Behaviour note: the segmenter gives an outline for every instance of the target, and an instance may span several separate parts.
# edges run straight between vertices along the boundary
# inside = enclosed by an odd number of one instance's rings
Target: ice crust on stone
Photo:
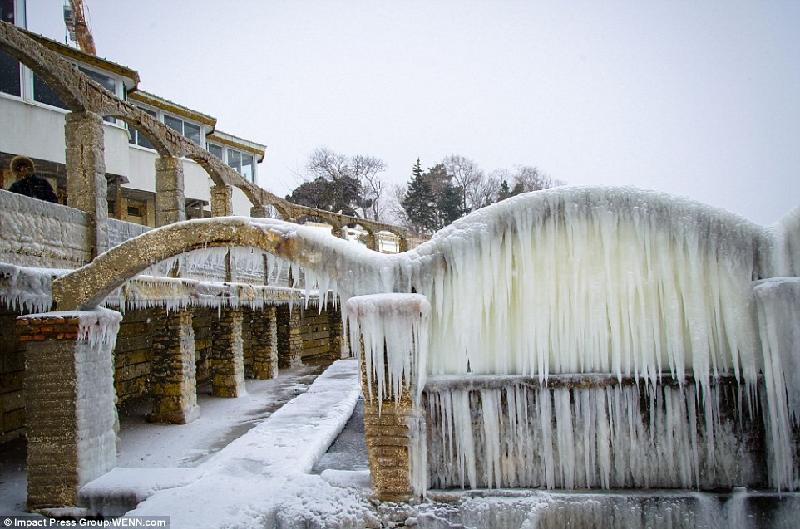
[[[75,318],[79,319],[78,342],[85,342],[91,347],[101,346],[113,348],[116,342],[116,337],[122,317],[121,313],[102,307],[87,311],[51,311],[21,316],[17,319],[33,320],[53,318]]]
[[[164,307],[170,312],[194,306],[198,307],[217,308],[227,307],[236,308],[247,307],[259,309],[267,306],[299,302],[302,294],[297,290],[292,288],[255,285],[247,283],[202,281],[193,279],[144,276],[140,275],[133,278],[106,297],[105,305],[118,307],[122,310],[136,310],[157,307]],[[311,296],[309,301],[316,303],[316,296]]]
[[[51,290],[52,280],[69,272],[71,270],[30,267],[22,267],[0,262],[0,299],[8,309],[28,313],[49,311],[52,307],[52,299]]]

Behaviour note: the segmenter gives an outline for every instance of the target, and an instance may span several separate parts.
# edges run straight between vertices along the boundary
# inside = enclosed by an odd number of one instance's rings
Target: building
[[[33,158],[39,175],[47,178],[57,190],[61,203],[66,203],[64,118],[68,110],[61,98],[40,76],[5,53],[0,51],[0,121],[4,124],[0,137],[0,171],[2,188],[7,189],[13,182],[8,163],[13,156],[20,154]],[[258,182],[258,164],[263,161],[266,145],[218,130],[216,118],[139,89],[139,74],[131,68],[94,56],[34,33],[28,33],[39,43],[62,56],[91,78],[122,100],[129,102],[222,160],[253,184]],[[105,117],[103,126],[104,130],[106,173],[109,186],[109,213],[110,217],[155,227],[155,162],[158,154],[153,144],[141,132],[115,117]],[[207,172],[195,161],[183,157],[182,162],[185,182],[185,209],[187,218],[210,216],[210,190],[213,184]],[[25,0],[4,0],[0,5],[1,20],[26,28]],[[234,215],[250,215],[250,203],[241,191],[234,190],[232,198]]]

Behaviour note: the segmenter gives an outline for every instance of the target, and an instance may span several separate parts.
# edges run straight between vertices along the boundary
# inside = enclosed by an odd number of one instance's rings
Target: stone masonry
[[[243,314],[242,310],[223,308],[213,331],[211,360],[212,384],[212,395],[219,397],[239,397],[245,393],[244,359],[242,333]]]
[[[153,335],[153,356],[151,372],[153,407],[149,420],[155,422],[184,424],[193,421],[199,414],[196,393],[195,338],[192,326],[192,313],[187,310],[170,313],[166,316],[164,326]]]
[[[249,354],[252,358],[251,371],[250,375],[255,379],[268,379],[276,377],[278,373],[277,309],[273,306],[268,306],[261,310],[254,310],[251,314],[250,327]]]
[[[301,320],[300,307],[294,306],[291,311],[288,305],[282,305],[277,308],[277,331],[279,362],[279,367],[282,369],[296,367],[302,364],[303,340],[301,332]]]
[[[67,195],[68,206],[81,210],[89,216],[90,243],[92,247],[91,256],[95,257],[108,249],[108,226],[107,185],[105,175],[104,142],[102,119],[99,115],[89,112],[72,112],[66,115],[65,131],[66,147]]]
[[[156,178],[156,226],[162,226],[172,223],[186,220],[185,213],[184,179],[183,162],[178,158],[170,156],[161,156],[155,160]]]
[[[369,465],[373,489],[376,498],[381,501],[408,501],[413,498],[412,467],[411,455],[414,448],[414,439],[412,425],[416,415],[408,389],[405,387],[398,402],[393,398],[383,400],[379,409],[377,396],[370,397],[367,391],[366,369],[362,354],[361,369],[361,380],[365,398],[364,423]]]
[[[214,185],[211,189],[211,204],[212,216],[217,217],[233,215],[232,196],[232,187],[227,185]]]
[[[116,440],[117,418],[114,401],[112,341],[95,343],[79,338],[80,316],[93,313],[80,313],[63,317],[47,313],[20,318],[18,324],[20,339],[26,343],[26,369],[24,386],[28,424],[27,433],[27,500],[29,510],[76,505],[78,489],[86,483],[112,469],[116,461]]]

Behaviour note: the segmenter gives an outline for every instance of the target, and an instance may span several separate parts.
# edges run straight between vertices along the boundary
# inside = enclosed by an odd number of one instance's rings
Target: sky
[[[99,55],[139,71],[141,88],[216,117],[221,130],[268,145],[266,156],[259,168],[259,185],[282,196],[302,182],[303,166],[311,150],[321,145],[345,154],[369,154],[387,162],[386,180],[405,184],[417,156],[427,168],[451,153],[467,156],[487,171],[523,164],[536,166],[554,178],[576,185],[631,185],[685,196],[733,211],[761,224],[772,224],[800,202],[800,1],[551,2],[484,0],[242,0],[225,2],[206,0],[84,0]],[[28,0],[29,29],[64,41],[60,0]]]

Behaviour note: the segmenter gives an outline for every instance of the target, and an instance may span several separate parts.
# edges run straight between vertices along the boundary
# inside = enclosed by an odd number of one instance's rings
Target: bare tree
[[[385,185],[381,175],[387,168],[382,159],[366,155],[347,156],[336,152],[326,147],[318,147],[310,155],[305,167],[305,174],[307,183],[316,181],[320,179],[333,183],[329,191],[337,195],[332,201],[344,212],[350,213],[350,209],[360,212],[362,217],[380,221],[384,208],[383,198]],[[345,204],[352,204],[349,208]]]
[[[384,187],[384,182],[380,175],[386,168],[385,163],[380,159],[375,157],[364,155],[356,155],[351,158],[350,164],[352,175],[360,182],[362,190],[362,210],[364,218],[370,218],[374,220],[380,220],[384,209],[383,197]]]
[[[473,160],[460,155],[453,154],[445,158],[442,162],[448,173],[452,178],[455,185],[459,190],[461,201],[460,205],[462,212],[466,213],[483,206],[475,202],[475,198],[480,194],[479,189],[483,186],[485,179],[485,174]]]
[[[535,191],[551,188],[561,184],[561,182],[555,181],[548,175],[537,168],[533,166],[517,165],[515,168],[513,175],[515,193]]]

